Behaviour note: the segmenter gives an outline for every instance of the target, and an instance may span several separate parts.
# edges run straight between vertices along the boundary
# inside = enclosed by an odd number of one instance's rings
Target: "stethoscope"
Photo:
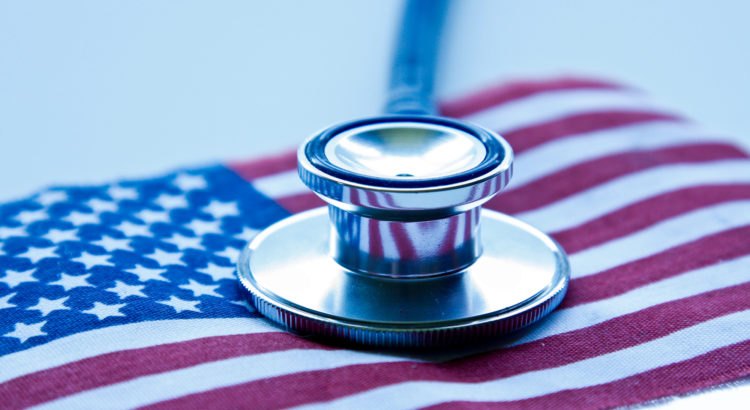
[[[504,139],[484,127],[437,116],[431,94],[438,38],[447,5],[445,0],[409,0],[406,7],[392,74],[386,115],[334,125],[308,138],[298,150],[299,178],[329,205],[289,217],[263,230],[245,247],[238,262],[238,276],[256,310],[272,321],[293,332],[378,346],[395,347],[439,346],[465,343],[510,332],[535,322],[559,305],[566,291],[570,275],[567,257],[561,247],[547,235],[512,217],[490,210],[481,210],[481,206],[505,187],[512,174],[513,150]]]

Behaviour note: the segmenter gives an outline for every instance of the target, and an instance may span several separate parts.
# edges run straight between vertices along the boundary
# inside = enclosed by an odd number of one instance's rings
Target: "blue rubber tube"
[[[388,94],[388,100],[385,107],[385,112],[389,114],[406,114],[429,115],[437,114],[437,109],[433,94],[435,70],[440,37],[448,5],[448,0],[407,0],[395,49]]]

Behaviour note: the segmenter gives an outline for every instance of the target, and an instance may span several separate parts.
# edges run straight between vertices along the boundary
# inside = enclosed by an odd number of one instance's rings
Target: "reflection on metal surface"
[[[481,335],[489,336],[514,330],[536,320],[559,304],[568,283],[567,259],[559,246],[542,233],[512,218],[493,211],[483,210],[481,239],[485,246],[484,252],[474,265],[455,273],[424,278],[404,279],[388,279],[347,269],[336,263],[328,254],[329,238],[320,232],[327,232],[328,218],[326,208],[319,208],[295,216],[272,226],[248,245],[242,254],[238,267],[240,280],[251,293],[254,304],[270,319],[290,329],[359,342],[390,346],[423,346],[462,343]],[[293,242],[294,252],[289,248]]]
[[[325,155],[332,164],[350,172],[382,178],[405,179],[436,178],[469,170],[481,163],[486,155],[486,150],[481,142],[470,134],[452,127],[427,123],[416,126],[413,122],[372,124],[352,129],[341,133],[332,138],[326,146]]]
[[[504,140],[490,131],[433,117],[396,116],[367,121],[357,121],[328,129],[308,140],[298,153],[301,180],[330,205],[290,217],[266,229],[245,248],[238,266],[238,274],[258,310],[272,320],[292,330],[375,345],[408,347],[452,344],[509,332],[538,320],[560,303],[569,282],[569,266],[563,250],[548,236],[511,217],[480,208],[507,184],[512,168],[512,150]]]
[[[331,205],[329,209],[331,225],[331,254],[338,263],[347,268],[360,272],[393,277],[418,277],[455,272],[472,264],[481,253],[481,244],[477,237],[479,225],[479,207],[445,218],[423,221],[391,221],[374,219],[348,212]]]

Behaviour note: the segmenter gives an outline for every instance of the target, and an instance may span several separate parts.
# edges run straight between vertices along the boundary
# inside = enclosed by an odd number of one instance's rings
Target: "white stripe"
[[[518,154],[514,161],[515,172],[508,190],[514,189],[545,176],[582,162],[610,155],[636,150],[653,149],[699,142],[729,142],[715,137],[709,137],[709,133],[684,123],[661,121],[636,124],[579,134],[551,141]]]
[[[715,205],[697,210],[668,219],[637,232],[576,253],[570,257],[572,277],[578,278],[604,271],[613,267],[659,253],[667,249],[720,232],[741,226],[750,225],[750,200],[742,200]]]
[[[0,383],[4,382],[23,375],[44,370],[87,358],[117,351],[147,347],[196,339],[204,337],[269,332],[279,332],[278,328],[273,327],[264,320],[255,318],[232,318],[230,319],[186,319],[153,321],[107,327],[79,333],[58,339],[39,346],[0,357]]]
[[[698,269],[643,286],[613,297],[556,311],[549,315],[543,322],[523,333],[523,337],[513,342],[516,345],[584,328],[664,303],[744,283],[750,281],[750,255]]]
[[[85,404],[111,403],[115,400],[138,400],[138,402],[115,402],[118,407],[136,406],[180,396],[264,378],[303,371],[326,369],[362,363],[373,363],[412,360],[412,358],[383,355],[367,355],[351,350],[331,351],[304,350],[302,354],[295,351],[278,352],[226,360],[145,377],[96,389],[61,399],[51,403],[55,407],[78,407]],[[750,280],[750,256],[748,256],[664,280],[609,299],[557,311],[521,339],[516,344],[582,328],[662,303],[737,284]],[[134,390],[139,392],[138,398],[131,397]]]
[[[82,392],[40,405],[35,408],[44,409],[99,408],[118,409],[132,408],[208,390],[291,373],[334,368],[347,365],[403,361],[405,358],[383,356],[378,354],[352,351],[343,352],[337,351],[301,349],[259,354],[228,359],[143,377],[116,384]],[[252,407],[253,403],[237,403],[239,407],[248,406]]]
[[[295,169],[266,176],[251,180],[253,187],[261,193],[271,198],[280,198],[310,191],[301,181],[297,172]]]
[[[657,195],[684,188],[709,184],[750,183],[750,161],[743,159],[736,160],[726,160],[697,164],[674,164],[657,167],[626,175],[537,209],[517,214],[515,216],[546,232],[558,231],[576,226],[599,217],[633,203]]]
[[[611,382],[667,365],[687,360],[723,347],[743,341],[750,337],[750,310],[727,315],[681,330],[652,341],[614,352],[558,367],[525,373],[501,379],[480,383],[417,381],[386,386],[346,397],[330,402],[306,406],[301,408],[351,409],[356,408],[416,408],[451,401],[510,401],[536,397],[568,389],[578,389]]]
[[[464,120],[476,123],[490,129],[501,132],[510,132],[521,128],[539,124],[573,115],[614,110],[621,111],[638,111],[665,112],[656,107],[654,103],[642,93],[630,90],[592,89],[579,89],[544,92],[489,108],[464,118]]]

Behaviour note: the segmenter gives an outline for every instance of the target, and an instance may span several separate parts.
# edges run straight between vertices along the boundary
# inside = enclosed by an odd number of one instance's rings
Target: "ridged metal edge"
[[[567,290],[570,275],[566,272],[561,281],[546,293],[516,308],[522,310],[514,315],[513,310],[494,317],[484,318],[471,323],[441,327],[416,328],[412,327],[398,328],[382,328],[354,323],[317,319],[308,315],[298,313],[273,302],[240,278],[243,286],[250,296],[251,304],[265,317],[288,330],[303,334],[309,334],[328,339],[343,340],[361,345],[391,348],[420,348],[459,345],[488,339],[515,331],[534,323],[548,314],[560,304]]]

